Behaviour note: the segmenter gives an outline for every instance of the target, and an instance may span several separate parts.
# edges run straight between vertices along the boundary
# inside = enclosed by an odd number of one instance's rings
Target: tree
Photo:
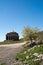
[[[28,26],[26,27],[24,27],[22,32],[24,40],[29,40],[29,37],[31,30]]]
[[[36,40],[37,36],[37,34],[39,31],[38,27],[32,28],[31,28],[27,26],[28,27],[24,27],[22,32],[24,40],[31,40],[32,42],[32,39]]]

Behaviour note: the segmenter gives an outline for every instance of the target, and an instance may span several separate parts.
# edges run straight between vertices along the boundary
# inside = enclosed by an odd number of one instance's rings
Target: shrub
[[[6,65],[6,63],[1,63],[0,65]]]

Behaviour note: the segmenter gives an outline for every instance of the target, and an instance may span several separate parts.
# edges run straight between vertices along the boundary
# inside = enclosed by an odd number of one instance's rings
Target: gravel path
[[[14,65],[15,61],[15,57],[18,52],[20,52],[21,48],[22,50],[22,45],[26,43],[25,42],[23,43],[19,43],[13,44],[1,45],[0,46],[0,64],[5,62],[6,64],[7,65]]]

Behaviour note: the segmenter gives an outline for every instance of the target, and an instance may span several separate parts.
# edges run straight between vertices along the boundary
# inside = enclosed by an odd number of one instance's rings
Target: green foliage
[[[1,63],[0,65],[6,65],[6,63]]]
[[[22,32],[24,40],[28,40],[29,39],[29,35],[31,31],[32,30],[28,27],[24,27]]]
[[[43,40],[43,31],[39,31],[41,32],[37,32],[39,33],[37,34],[39,38],[39,39]]]
[[[29,65],[40,65],[40,61],[32,61],[32,59],[29,63]]]
[[[26,59],[26,63],[30,65],[40,65],[40,62],[42,61],[35,61],[31,60],[37,58],[33,55],[34,53],[43,54],[43,44],[41,44],[39,48],[37,44],[36,47],[32,48],[29,52],[27,48],[23,48],[25,49],[23,50],[18,54],[17,53],[16,59],[17,57],[19,61],[21,58],[21,61],[25,61]],[[29,56],[29,59],[27,61],[26,56]],[[26,51],[26,54],[23,53]]]
[[[24,40],[30,40],[28,39],[32,40],[32,38],[35,39],[37,38],[37,34],[39,31],[40,30],[36,27],[34,28],[24,27],[23,31],[22,32]]]
[[[7,40],[2,42],[0,42],[0,45],[4,44],[2,45],[7,44],[13,44],[18,43],[22,43],[24,41],[21,39],[18,41]]]

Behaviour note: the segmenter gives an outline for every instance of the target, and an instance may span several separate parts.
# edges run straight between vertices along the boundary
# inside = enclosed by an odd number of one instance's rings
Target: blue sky
[[[0,0],[0,41],[5,40],[5,36],[7,32],[10,32],[14,30],[15,31],[19,33],[20,37],[21,37],[21,32],[24,26],[35,27],[39,27],[42,31],[43,29],[43,0]]]

